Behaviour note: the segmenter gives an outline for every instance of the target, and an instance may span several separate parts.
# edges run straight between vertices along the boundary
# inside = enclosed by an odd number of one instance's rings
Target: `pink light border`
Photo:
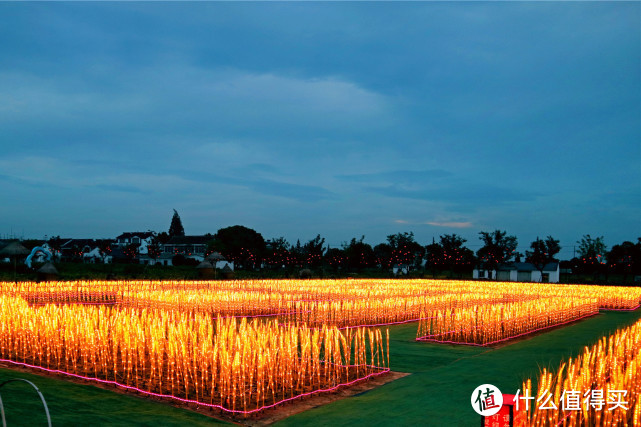
[[[590,317],[600,314],[597,312],[578,317],[578,318],[540,328],[534,329],[530,331],[498,340],[482,344],[444,340],[432,339],[427,337],[441,335],[452,332],[452,331],[445,332],[440,334],[433,335],[429,335],[422,337],[416,338],[416,341],[427,342],[441,343],[445,344],[466,345],[484,347],[490,346],[498,343],[518,338],[519,337],[533,334],[540,331],[545,330],[581,320]]]
[[[0,359],[0,361],[33,369],[41,370],[49,373],[60,374],[92,382],[112,385],[124,388],[128,390],[138,392],[145,395],[167,399],[175,400],[186,404],[190,403],[211,408],[219,409],[225,412],[235,414],[248,415],[278,406],[278,405],[304,397],[320,393],[332,392],[344,387],[350,386],[362,381],[391,372],[390,368],[374,367],[380,370],[379,372],[370,373],[364,377],[356,379],[346,383],[342,383],[329,388],[316,390],[300,394],[262,407],[247,411],[229,409],[219,405],[202,402],[190,399],[184,399],[176,396],[156,393],[143,390],[136,387],[124,385],[115,381],[105,380],[75,374],[59,370],[54,370],[35,365],[20,362],[16,362],[8,359]]]
[[[616,311],[631,312],[637,310],[640,306],[641,308],[641,304],[639,304],[632,308],[625,308],[621,309],[613,308],[599,308],[599,311]]]

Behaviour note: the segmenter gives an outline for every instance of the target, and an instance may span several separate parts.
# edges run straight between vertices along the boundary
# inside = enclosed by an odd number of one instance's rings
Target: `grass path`
[[[584,346],[593,344],[602,336],[608,334],[641,318],[641,310],[633,313],[608,312],[559,329],[540,334],[532,338],[494,349],[415,342],[416,325],[407,325],[391,328],[391,362],[393,370],[413,373],[408,376],[356,397],[335,402],[294,416],[280,422],[277,426],[315,426],[322,425],[335,426],[354,425],[375,426],[423,425],[434,426],[478,426],[481,418],[471,409],[470,398],[473,390],[480,384],[489,383],[499,387],[503,393],[514,394],[521,385],[522,380],[529,377],[535,378],[543,366],[557,368],[561,360],[580,353]]]
[[[484,382],[499,386],[502,392],[513,394],[520,386],[523,379],[536,376],[542,366],[556,368],[562,359],[578,354],[587,345],[591,345],[602,336],[641,318],[641,310],[632,313],[610,312],[518,342],[494,349],[415,342],[416,324],[402,325],[391,328],[390,359],[394,370],[413,374],[357,396],[331,403],[291,417],[278,423],[279,426],[343,426],[354,425],[375,426],[421,425],[438,426],[479,426],[479,416],[471,409],[470,398],[473,389]],[[54,425],[130,425],[163,426],[208,425],[223,423],[199,414],[134,396],[126,396],[89,385],[76,384],[22,372],[0,369],[0,382],[10,378],[25,378],[37,384],[48,402]],[[8,426],[45,423],[44,413],[36,393],[26,385],[15,383],[0,389],[6,412]]]

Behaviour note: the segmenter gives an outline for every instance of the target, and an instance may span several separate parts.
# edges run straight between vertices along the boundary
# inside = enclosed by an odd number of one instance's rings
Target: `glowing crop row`
[[[482,305],[460,309],[433,311],[422,314],[417,333],[417,341],[425,341],[479,345],[492,345],[541,330],[571,322],[598,313],[598,306],[595,300],[590,301],[584,298],[574,299],[555,297],[498,305]]]
[[[421,317],[431,317],[430,313],[484,305],[497,305],[546,299],[564,298],[579,303],[581,299],[596,299],[600,308],[629,309],[638,307],[641,291],[637,288],[605,287],[577,285],[529,284],[507,282],[484,282],[429,280],[270,280],[248,281],[117,281],[22,283],[0,283],[0,292],[20,296],[34,304],[57,303],[113,304],[138,308],[151,308],[208,313],[215,316],[273,316],[286,323],[306,323],[312,326],[331,324],[341,327],[413,321]]]
[[[597,298],[600,308],[635,308],[641,300],[641,288],[633,287],[546,284],[534,283],[437,280],[351,279],[347,280],[252,280],[230,281],[88,281],[35,283],[31,282],[0,282],[0,293],[18,295],[32,302],[103,302],[108,301],[121,302],[125,298],[134,301],[156,291],[160,297],[156,302],[163,303],[163,293],[178,294],[184,296],[183,300],[171,301],[187,305],[199,304],[201,297],[210,293],[215,294],[238,295],[238,299],[256,301],[263,305],[261,298],[269,300],[268,305],[296,301],[323,301],[366,300],[442,296],[465,297],[469,296],[478,299],[494,300],[503,299],[518,301],[526,299],[559,296]]]
[[[598,343],[585,349],[577,358],[562,362],[556,373],[543,369],[537,380],[538,388],[534,394],[531,378],[522,384],[523,395],[536,397],[527,407],[526,420],[527,425],[598,426],[641,426],[641,403],[639,399],[641,388],[641,320],[632,326],[619,330],[615,334],[600,339]],[[568,399],[569,393],[575,393],[578,398],[574,403]],[[553,404],[544,405],[547,409],[542,409],[539,403],[549,399]],[[626,391],[625,395],[614,391]],[[619,405],[615,402],[626,402]]]
[[[207,314],[153,309],[138,309],[107,306],[55,305],[31,306],[20,298],[0,295],[0,358],[104,381],[111,381],[145,392],[188,399],[227,410],[247,413],[275,403],[318,390],[330,388],[385,371],[387,351],[381,331],[361,328],[341,331],[334,327],[312,328],[246,319],[213,319]]]

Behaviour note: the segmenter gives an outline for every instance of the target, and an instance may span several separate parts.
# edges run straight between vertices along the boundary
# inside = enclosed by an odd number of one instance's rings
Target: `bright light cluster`
[[[549,297],[520,302],[501,304],[488,304],[449,310],[432,311],[422,315],[419,324],[417,335],[417,341],[425,341],[486,346],[495,344],[546,329],[564,324],[597,314],[599,310],[597,299]]]
[[[137,391],[245,414],[308,394],[329,390],[389,371],[388,341],[379,330],[366,327],[418,321],[419,340],[489,345],[589,316],[604,308],[626,310],[638,308],[641,290],[632,288],[502,282],[431,280],[340,280],[151,281],[0,282],[0,358],[45,370],[118,385]]]
[[[570,359],[561,363],[555,374],[544,368],[537,380],[538,388],[534,394],[531,378],[525,381],[522,387],[522,395],[535,397],[527,406],[526,423],[531,426],[547,425],[580,426],[641,426],[641,403],[639,399],[641,388],[641,320],[632,326],[618,330],[615,334],[600,339],[598,343],[585,349],[576,359]],[[520,405],[527,405],[522,397]]]
[[[415,321],[422,317],[432,317],[429,313],[476,306],[499,305],[552,298],[559,298],[574,301],[596,299],[600,309],[632,309],[638,306],[641,298],[641,289],[637,288],[500,282],[486,282],[439,280],[422,280],[362,279],[358,280],[252,280],[230,281],[94,281],[30,283],[0,283],[0,292],[20,296],[33,303],[65,302],[70,303],[114,303],[122,306],[200,312],[223,316],[275,316],[284,323],[303,323],[318,327],[328,323],[341,327],[364,325],[376,325]]]
[[[275,320],[223,318],[214,319],[210,314],[152,308],[137,308],[102,305],[55,304],[31,305],[19,297],[0,295],[0,359],[68,374],[86,379],[122,385],[141,392],[186,400],[232,412],[247,414],[299,396],[332,389],[388,371],[387,346],[380,329],[354,328],[339,330],[335,325],[309,329],[303,325],[284,325]]]

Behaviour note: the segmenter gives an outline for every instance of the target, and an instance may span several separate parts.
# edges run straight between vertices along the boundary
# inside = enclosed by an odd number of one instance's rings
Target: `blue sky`
[[[187,234],[201,234],[238,223],[256,229],[266,238],[284,236],[291,242],[309,240],[319,233],[333,246],[362,235],[371,244],[382,242],[388,234],[412,230],[421,244],[448,232],[466,236],[470,248],[479,249],[478,231],[501,229],[517,236],[523,251],[536,236],[560,238],[565,258],[582,234],[603,235],[608,246],[641,236],[641,11],[640,3],[555,2],[483,3],[416,2],[402,3],[4,3],[0,4],[0,232],[39,238],[46,234],[74,237],[113,237],[126,230],[168,230],[173,208],[180,212]]]

